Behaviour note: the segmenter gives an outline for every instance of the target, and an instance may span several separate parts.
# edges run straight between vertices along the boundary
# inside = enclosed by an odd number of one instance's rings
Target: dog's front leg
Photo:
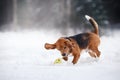
[[[80,54],[76,54],[72,56],[74,56],[72,63],[75,64],[76,64],[79,58],[80,58]]]

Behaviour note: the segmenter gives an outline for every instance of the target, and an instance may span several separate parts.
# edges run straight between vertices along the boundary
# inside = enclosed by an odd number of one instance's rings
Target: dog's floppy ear
[[[47,49],[55,49],[56,47],[56,45],[54,44],[45,43],[44,47]]]

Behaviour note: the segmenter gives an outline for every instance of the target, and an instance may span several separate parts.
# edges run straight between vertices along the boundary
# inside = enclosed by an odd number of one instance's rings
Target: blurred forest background
[[[45,29],[49,30],[56,29],[63,31],[63,33],[65,33],[67,29],[71,28],[76,31],[77,30],[83,30],[89,28],[91,28],[89,23],[86,20],[84,16],[86,14],[93,17],[98,23],[100,28],[102,29],[102,28],[116,29],[120,28],[120,0],[0,0],[0,31],[7,30],[11,30],[15,31],[25,29]]]

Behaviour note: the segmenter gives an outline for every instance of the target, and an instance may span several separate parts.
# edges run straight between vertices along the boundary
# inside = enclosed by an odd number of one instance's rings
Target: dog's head
[[[65,38],[61,38],[57,40],[56,43],[52,44],[46,43],[45,46],[46,49],[56,49],[60,51],[62,56],[64,57],[69,55],[67,54],[70,54],[72,50],[73,43],[69,40]]]

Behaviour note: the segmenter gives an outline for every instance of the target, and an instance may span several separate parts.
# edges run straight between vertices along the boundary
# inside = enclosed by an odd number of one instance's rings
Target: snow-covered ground
[[[85,52],[83,52],[79,61],[76,65],[71,64],[72,58],[71,56],[68,62],[62,61],[62,63],[60,64],[53,64],[55,59],[59,58],[61,56],[57,50],[48,50],[44,49],[44,43],[49,42],[49,43],[53,43],[61,36],[63,36],[59,33],[50,32],[42,31],[24,31],[22,32],[0,32],[0,80],[120,80],[120,36],[120,31],[115,31],[113,35],[108,37],[104,36],[101,37],[101,44],[99,48],[101,52],[101,56],[99,60],[98,61],[92,58]]]

